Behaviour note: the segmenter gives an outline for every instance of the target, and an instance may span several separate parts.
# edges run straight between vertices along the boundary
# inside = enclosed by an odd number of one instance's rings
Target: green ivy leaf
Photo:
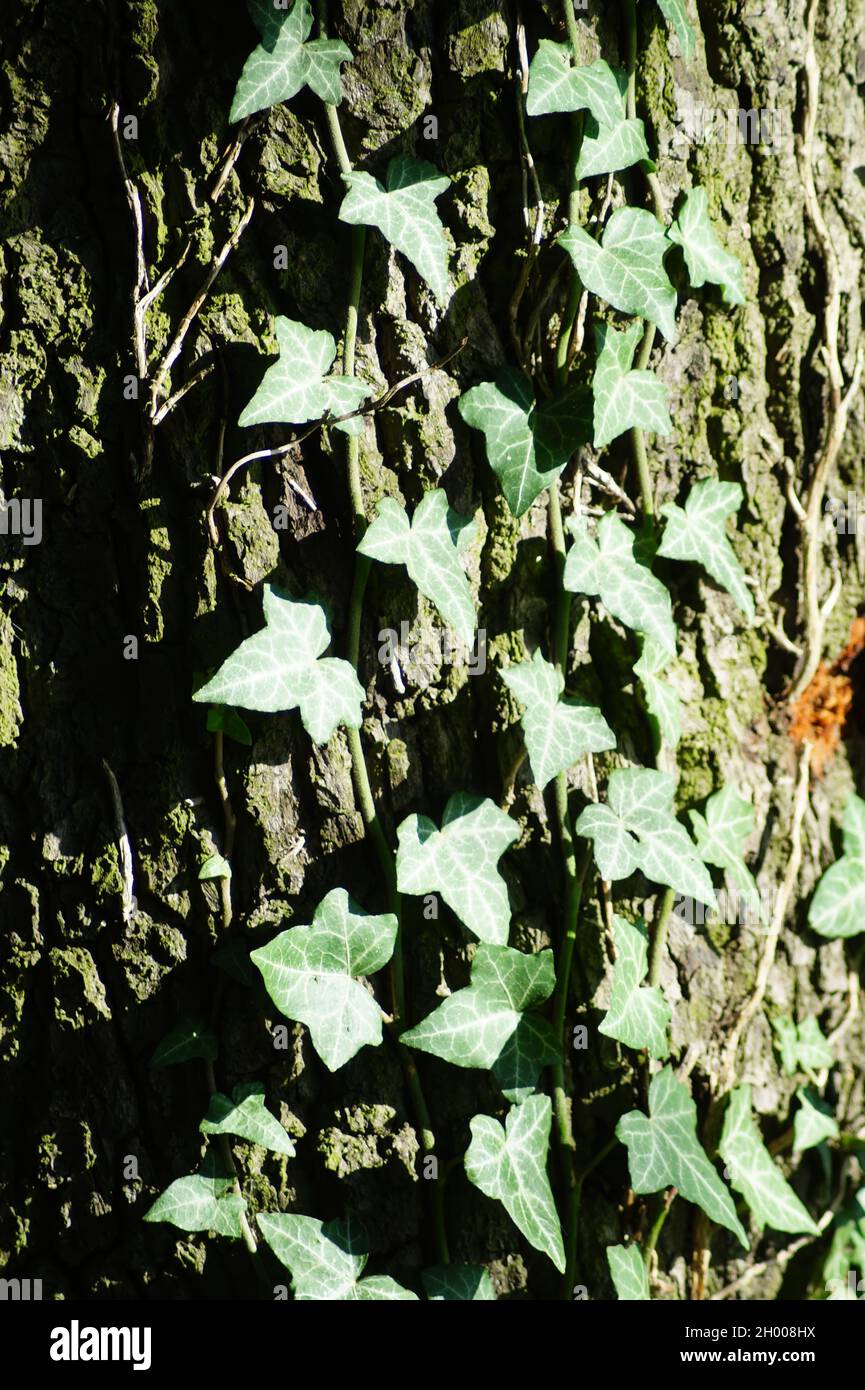
[[[665,504],[660,510],[667,519],[658,553],[667,558],[701,564],[710,576],[730,594],[750,620],[754,614],[754,601],[745,580],[745,573],[727,537],[726,518],[738,510],[744,498],[740,484],[704,479],[691,487],[684,509],[674,504]]]
[[[616,748],[615,736],[599,710],[561,698],[565,683],[563,675],[537,651],[531,660],[500,670],[501,678],[525,709],[521,722],[536,784],[542,789],[558,774],[569,769],[587,752],[599,752]]]
[[[598,524],[596,540],[589,537],[585,519],[570,518],[567,527],[574,539],[567,556],[564,574],[564,587],[571,591],[599,597],[609,612],[627,626],[655,640],[661,649],[672,656],[676,650],[676,634],[669,591],[647,566],[638,562],[633,555],[635,535],[614,512],[607,512]]]
[[[649,1117],[634,1109],[620,1119],[615,1134],[628,1148],[631,1183],[636,1193],[652,1193],[674,1185],[683,1197],[701,1207],[710,1219],[732,1231],[747,1249],[748,1241],[730,1194],[699,1143],[696,1132],[697,1113],[695,1104],[685,1086],[677,1080],[671,1067],[667,1066],[653,1077],[649,1091]]]
[[[366,172],[358,172],[342,175],[348,191],[339,211],[339,218],[350,225],[376,226],[388,242],[408,259],[442,304],[449,299],[448,246],[434,202],[450,187],[450,179],[439,172],[430,162],[399,154],[389,162],[385,186]]]
[[[338,417],[357,409],[371,393],[372,387],[353,376],[327,375],[336,357],[336,343],[330,332],[313,330],[299,322],[280,316],[274,321],[280,359],[267,369],[256,392],[239,417],[238,425],[246,427],[268,423],[299,424],[332,416]],[[347,433],[356,434],[362,430],[362,420],[356,417],[335,426]]]
[[[643,922],[632,923],[615,914],[613,919],[615,958],[610,1005],[598,1031],[638,1050],[647,1049],[651,1057],[663,1060],[670,1052],[667,1032],[673,1011],[659,988],[643,985],[648,966],[648,935]]]
[[[823,1266],[823,1278],[828,1286],[830,1280],[838,1281],[839,1289],[829,1297],[835,1299],[847,1299],[856,1298],[856,1294],[850,1287],[848,1279],[851,1269],[856,1268],[861,1275],[865,1275],[865,1188],[861,1188],[853,1197],[850,1203],[836,1216],[831,1247]]]
[[[807,1017],[799,1027],[788,1015],[772,1018],[772,1026],[776,1036],[776,1043],[781,1057],[782,1071],[787,1075],[792,1076],[800,1069],[814,1073],[832,1066],[834,1059],[831,1046],[821,1031],[817,1018]]]
[[[290,1214],[259,1214],[257,1221],[264,1238],[276,1257],[290,1271],[295,1298],[299,1301],[417,1301],[417,1296],[388,1277],[377,1276],[364,1279],[360,1277],[368,1259],[366,1236],[359,1222],[352,1218],[325,1223],[306,1216]]]
[[[696,43],[694,31],[687,17],[685,0],[658,0],[660,8],[665,18],[675,31],[679,40],[685,60],[690,61],[694,54]]]
[[[658,722],[662,737],[671,748],[675,748],[681,736],[681,704],[678,694],[668,681],[661,678],[670,661],[670,654],[658,643],[650,638],[643,638],[641,657],[632,668],[642,684],[647,710]]]
[[[686,830],[673,813],[674,779],[668,774],[649,769],[629,768],[615,770],[610,776],[606,803],[592,804],[585,808],[576,824],[576,833],[592,840],[595,860],[602,878],[611,881],[626,878],[638,868],[653,882],[668,886],[713,908],[717,905],[710,878]]]
[[[450,1265],[433,1267],[422,1272],[422,1279],[429,1301],[496,1301],[496,1295],[488,1272],[484,1267],[468,1265]]]
[[[604,299],[615,308],[627,314],[637,315],[655,324],[669,341],[676,340],[676,292],[665,271],[663,259],[670,246],[664,229],[651,213],[642,209],[618,208],[610,218],[599,243],[578,224],[571,224],[557,240],[568,251],[586,289]]]
[[[798,1029],[793,1019],[785,1015],[772,1018],[772,1027],[776,1036],[776,1045],[780,1054],[782,1071],[789,1076],[795,1074],[798,1062]]]
[[[593,382],[594,408],[594,445],[599,448],[604,447],[627,430],[634,427],[665,435],[673,431],[669,413],[667,388],[650,370],[631,370],[634,354],[644,332],[643,326],[638,320],[625,331],[617,331],[605,324],[594,325],[597,359]]]
[[[794,1119],[794,1135],[793,1152],[798,1153],[823,1143],[827,1140],[839,1136],[839,1127],[830,1108],[811,1087],[799,1087],[796,1094],[801,1106]]]
[[[317,906],[311,926],[300,925],[284,931],[265,946],[250,953],[253,962],[261,972],[268,994],[285,1017],[307,1024],[315,1050],[332,1073],[342,1066],[366,1044],[377,1046],[382,1040],[382,1011],[368,990],[354,978],[374,974],[390,960],[396,940],[397,918],[391,914],[367,916],[341,888],[332,890]]]
[[[248,0],[248,10],[263,40],[246,61],[233,98],[229,120],[234,122],[291,98],[306,85],[329,105],[338,105],[342,98],[340,65],[353,57],[351,50],[341,41],[322,39],[306,42],[314,20],[307,0],[296,0],[290,12],[275,8],[272,0]]]
[[[865,800],[853,794],[847,801],[843,813],[843,854],[821,877],[809,909],[808,922],[813,931],[826,938],[852,937],[865,929]]]
[[[724,869],[736,889],[762,923],[766,921],[765,909],[756,882],[744,862],[742,846],[754,829],[754,815],[751,805],[731,787],[726,787],[709,798],[703,815],[691,809],[688,814],[699,857],[706,863]]]
[[[627,77],[601,59],[582,67],[572,67],[570,46],[542,40],[530,68],[526,111],[531,116],[554,112],[588,110],[590,115],[580,151],[576,173],[578,179],[625,169],[649,156],[642,120],[626,118]]]
[[[591,395],[584,387],[571,387],[554,400],[536,406],[531,382],[524,372],[512,367],[504,367],[494,382],[483,383],[462,394],[458,411],[467,424],[484,432],[488,462],[498,478],[509,507],[514,516],[521,516],[541,492],[553,483],[577,449],[591,439]]]
[[[171,1065],[198,1058],[213,1062],[218,1057],[218,1044],[216,1036],[203,1017],[184,1017],[175,1024],[159,1044],[153,1054],[150,1065],[156,1067]]]
[[[734,255],[726,250],[719,240],[709,216],[706,190],[698,186],[689,193],[676,220],[668,232],[669,239],[682,247],[691,283],[694,288],[700,288],[707,282],[721,286],[723,299],[729,305],[743,305],[746,301],[744,290],[742,265]]]
[[[750,1085],[744,1085],[731,1092],[719,1149],[734,1189],[742,1194],[761,1231],[766,1224],[776,1230],[793,1233],[819,1234],[819,1229],[765,1148],[758,1128],[752,1114]]]
[[[485,1195],[501,1202],[509,1216],[531,1245],[549,1257],[558,1270],[564,1272],[566,1263],[560,1226],[546,1170],[552,1112],[551,1101],[547,1095],[534,1095],[509,1110],[504,1127],[492,1117],[477,1114],[470,1122],[472,1139],[464,1160],[467,1177]]]
[[[389,497],[380,503],[375,520],[371,523],[358,547],[360,553],[384,563],[405,565],[409,576],[423,595],[435,604],[444,619],[467,646],[471,645],[476,624],[476,610],[467,578],[460,562],[460,556],[472,542],[476,532],[474,520],[458,514],[449,507],[446,492],[435,488],[424,495],[410,523],[406,510]]]
[[[215,705],[208,712],[206,728],[208,732],[221,732],[243,746],[252,746],[252,735],[246,723],[235,710],[227,706]]]
[[[267,1109],[264,1101],[265,1087],[261,1083],[253,1082],[235,1085],[231,1098],[218,1091],[211,1098],[206,1117],[200,1122],[200,1131],[206,1134],[231,1134],[290,1157],[295,1155],[295,1146],[284,1127]]]
[[[288,711],[299,706],[303,725],[315,743],[325,744],[339,725],[355,729],[361,725],[361,708],[365,693],[350,663],[338,658],[319,659],[331,641],[325,610],[314,602],[295,600],[279,593],[275,588],[265,584],[263,602],[266,628],[243,641],[210,681],[193,695],[193,701],[229,703],[264,712]]]
[[[458,792],[447,801],[440,831],[427,816],[411,815],[398,826],[397,878],[399,891],[415,895],[439,893],[461,921],[482,941],[495,945],[506,945],[509,931],[510,909],[506,884],[497,869],[498,859],[520,835],[519,826],[490,800]]]
[[[550,997],[556,984],[552,951],[544,950],[533,956],[504,946],[481,945],[472,961],[470,985],[453,993],[420,1023],[401,1035],[402,1042],[461,1067],[491,1069],[506,1098],[517,1103],[532,1094],[542,1068],[554,1062],[559,1054],[552,1026],[546,1019],[528,1012]]]
[[[639,1248],[633,1245],[628,1247],[619,1245],[606,1247],[607,1261],[619,1301],[645,1301],[650,1299],[650,1294],[647,1270]]]
[[[201,1173],[185,1176],[172,1182],[143,1216],[143,1220],[149,1222],[166,1222],[188,1232],[209,1231],[231,1238],[241,1238],[245,1204],[241,1195],[235,1191],[234,1178],[217,1175],[215,1165],[206,1159]]]
[[[200,868],[198,876],[199,881],[206,881],[231,877],[231,865],[222,855],[216,853],[207,857]]]

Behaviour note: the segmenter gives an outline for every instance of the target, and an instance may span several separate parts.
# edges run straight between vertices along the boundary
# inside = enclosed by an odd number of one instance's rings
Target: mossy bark
[[[344,643],[354,551],[339,434],[249,470],[218,517],[222,546],[213,552],[204,518],[216,473],[247,450],[280,442],[285,431],[240,431],[235,423],[274,348],[273,316],[280,312],[340,336],[345,321],[350,233],[336,218],[342,188],[319,105],[309,92],[253,121],[218,202],[211,191],[234,132],[226,124],[233,84],[256,36],[241,7],[226,0],[81,5],[80,0],[6,0],[0,27],[0,449],[3,496],[43,499],[42,543],[0,535],[0,1054],[1,1060],[0,1261],[6,1273],[41,1278],[50,1297],[207,1297],[261,1293],[242,1249],[141,1221],[155,1194],[199,1163],[207,1088],[203,1063],[151,1070],[153,1048],[181,1014],[218,1018],[220,1088],[257,1076],[299,1145],[295,1161],[236,1144],[244,1187],[256,1207],[366,1218],[375,1266],[413,1284],[434,1255],[418,1137],[398,1058],[387,1043],[328,1075],[298,1027],[287,1051],[273,1048],[274,1014],[261,990],[213,965],[224,934],[221,895],[197,870],[225,840],[212,743],[190,691],[260,620],[260,580],[319,595],[330,606],[336,651]],[[504,862],[513,908],[512,943],[530,950],[556,942],[563,890],[553,816],[519,760],[518,712],[495,673],[502,660],[548,644],[554,582],[542,502],[516,524],[454,402],[512,356],[509,309],[527,246],[514,70],[517,5],[491,0],[344,0],[331,6],[330,26],[356,53],[345,73],[344,128],[351,155],[376,174],[397,150],[432,159],[453,181],[441,208],[454,245],[455,297],[444,315],[402,259],[369,235],[358,346],[359,372],[383,387],[423,368],[426,375],[365,423],[361,461],[368,502],[396,494],[410,506],[440,482],[457,510],[483,519],[471,570],[489,650],[484,674],[436,654],[436,616],[397,570],[372,574],[364,615],[361,678],[370,695],[363,735],[386,830],[413,810],[438,815],[448,794],[465,788],[505,803],[524,833]],[[668,206],[699,181],[728,246],[745,264],[748,306],[730,312],[711,291],[682,292],[680,341],[652,359],[670,389],[675,434],[650,448],[658,503],[680,499],[686,478],[741,479],[747,495],[737,544],[759,601],[795,638],[800,549],[784,461],[803,490],[826,424],[829,390],[819,350],[826,274],[805,208],[794,137],[802,121],[805,0],[698,0],[702,34],[687,66],[652,3],[641,0],[638,94]],[[230,939],[241,949],[310,914],[327,889],[340,884],[372,911],[385,899],[364,834],[342,735],[317,750],[291,715],[248,716],[252,748],[225,741],[226,776],[236,816]],[[776,887],[787,863],[795,762],[783,696],[793,662],[766,625],[745,628],[729,597],[680,566],[670,570],[682,640],[672,679],[686,700],[679,800],[688,807],[727,782],[752,795],[759,829],[749,850],[766,890]],[[752,1082],[768,1138],[786,1128],[794,1083],[779,1074],[768,1014],[816,1014],[829,1033],[849,1010],[849,951],[808,934],[804,904],[833,850],[832,818],[863,772],[862,727],[851,720],[848,739],[811,791],[801,873],[763,1009],[750,1030],[738,1079]],[[822,77],[814,177],[843,269],[842,364],[848,373],[862,284],[865,0],[831,0],[821,8],[816,40]],[[673,928],[663,972],[677,1050],[699,1049],[694,1093],[703,1105],[730,1023],[753,987],[761,939],[738,928]],[[190,246],[188,257],[147,316],[147,354],[158,360],[253,195],[254,216],[204,302],[171,375],[172,389],[209,370],[158,429],[149,466],[144,384],[131,400],[136,233],[106,115],[114,101],[138,126],[119,133],[129,179],[139,192],[150,284]],[[595,898],[585,904],[568,1025],[587,1024],[590,1042],[571,1065],[578,1160],[587,1161],[640,1096],[640,1076],[596,1030],[607,961]],[[453,1258],[490,1263],[499,1293],[554,1296],[553,1272],[455,1166],[445,1191]],[[581,602],[575,607],[573,686],[599,697],[628,757],[650,760],[626,643]],[[409,1013],[416,1020],[467,978],[467,938],[444,907],[435,922],[406,902]],[[585,1188],[578,1277],[594,1299],[612,1296],[602,1249],[640,1226],[620,1149]],[[470,1116],[503,1110],[491,1079],[420,1059],[443,1161],[465,1151]],[[695,111],[742,107],[775,111],[780,143],[699,143],[686,135]],[[543,117],[528,126],[551,233],[562,227],[568,180],[561,121]],[[863,535],[838,540],[840,594],[825,636],[830,656],[841,650],[863,595]],[[857,1015],[838,1044],[837,1105],[849,1130],[863,1125],[862,1020]],[[678,1202],[661,1238],[659,1292],[683,1297],[693,1211]],[[623,60],[624,13],[609,5],[578,13],[583,59]],[[832,494],[862,493],[865,416],[855,401]],[[421,648],[399,687],[377,657],[381,631],[408,621]],[[771,1267],[746,1296],[795,1297],[820,1265],[815,1243],[783,1275]],[[564,259],[549,238],[520,307],[522,327]],[[114,775],[133,852],[135,908],[125,919]],[[563,37],[559,4],[523,5],[530,38]],[[833,1200],[816,1163],[800,1163],[795,1183],[818,1214]],[[712,1242],[715,1286],[747,1266],[723,1238]],[[623,440],[603,463],[636,496]],[[566,278],[559,275],[540,320],[554,335]],[[613,196],[644,202],[641,177],[628,174]],[[754,1248],[761,1261],[782,1242],[771,1235]],[[445,371],[429,370],[467,340]]]

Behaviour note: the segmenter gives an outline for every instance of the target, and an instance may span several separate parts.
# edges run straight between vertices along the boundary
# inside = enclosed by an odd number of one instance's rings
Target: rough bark
[[[286,459],[247,471],[218,517],[223,545],[215,552],[204,519],[214,476],[235,457],[286,437],[280,430],[240,431],[235,423],[273,349],[276,312],[341,335],[348,289],[348,230],[335,219],[341,190],[319,104],[309,93],[254,120],[218,203],[209,194],[234,132],[226,124],[232,89],[255,31],[230,0],[5,1],[0,89],[0,472],[4,496],[44,499],[43,543],[0,536],[0,1055],[3,1059],[0,1258],[5,1273],[42,1278],[51,1297],[208,1297],[259,1293],[243,1249],[140,1221],[156,1193],[198,1164],[207,1088],[201,1063],[151,1070],[153,1048],[180,1014],[209,1014],[219,986],[220,1088],[257,1076],[299,1144],[295,1161],[236,1144],[245,1189],[256,1207],[367,1218],[375,1267],[411,1284],[433,1255],[415,1123],[397,1057],[388,1044],[328,1075],[298,1027],[289,1053],[274,1051],[267,997],[212,964],[223,934],[219,891],[197,879],[200,862],[224,842],[211,739],[190,691],[260,620],[260,580],[323,596],[343,644],[354,550],[339,436],[312,438]],[[454,181],[441,209],[456,246],[457,294],[443,316],[403,260],[370,235],[359,337],[359,371],[383,387],[465,348],[365,422],[361,456],[369,501],[396,494],[410,506],[440,480],[460,513],[483,512],[474,579],[489,644],[485,674],[427,657],[398,690],[376,657],[380,630],[409,619],[418,638],[435,636],[435,615],[396,569],[374,573],[365,602],[362,679],[370,694],[364,736],[387,831],[412,810],[438,815],[448,794],[465,788],[505,802],[524,832],[504,863],[513,909],[512,943],[529,949],[555,942],[562,894],[555,824],[523,767],[510,782],[521,744],[516,709],[494,671],[502,659],[547,644],[554,581],[542,504],[517,525],[454,401],[512,355],[508,312],[526,244],[514,76],[516,6],[489,0],[342,0],[330,21],[357,56],[345,73],[345,133],[352,155],[375,173],[400,149],[433,159]],[[783,460],[804,489],[826,425],[829,393],[820,344],[826,269],[806,211],[794,140],[803,112],[805,0],[698,0],[703,35],[692,65],[673,55],[659,13],[641,2],[639,94],[668,204],[698,180],[746,272],[748,307],[731,314],[710,292],[683,293],[680,341],[654,357],[670,392],[675,434],[651,448],[659,503],[678,499],[687,476],[741,479],[747,494],[740,553],[760,599],[796,637],[800,542]],[[341,884],[371,910],[384,906],[383,886],[362,831],[343,737],[315,750],[292,715],[251,715],[252,749],[226,741],[226,773],[237,818],[231,938],[242,949],[309,915],[327,889]],[[679,804],[692,806],[726,781],[752,794],[760,830],[750,849],[762,885],[776,886],[786,868],[796,761],[783,694],[794,664],[765,625],[746,629],[727,595],[680,567],[670,573],[682,638],[672,678],[686,699]],[[750,1028],[739,1080],[750,1081],[770,1138],[786,1128],[794,1084],[779,1074],[768,1013],[815,1013],[830,1033],[849,1011],[849,946],[818,941],[805,926],[806,899],[837,845],[832,819],[863,771],[861,703],[842,746],[810,791],[801,872],[763,1009]],[[841,363],[848,376],[863,279],[865,2],[825,0],[816,27],[822,84],[814,157],[816,187],[839,256],[843,288]],[[212,369],[157,429],[150,467],[141,404],[124,398],[124,378],[135,371],[132,314],[136,235],[106,114],[113,102],[138,119],[138,139],[120,142],[143,208],[145,261],[154,282],[191,238],[191,253],[148,317],[149,355],[158,359],[252,195],[255,214],[199,313],[170,379],[175,390],[207,363]],[[736,927],[674,928],[663,972],[676,1049],[698,1048],[694,1094],[704,1104],[728,1028],[754,986],[761,939]],[[573,1055],[574,1118],[580,1162],[601,1147],[641,1089],[617,1047],[595,1033],[607,960],[597,901],[585,905],[569,1022],[589,1025],[590,1047]],[[553,1272],[456,1167],[446,1185],[453,1258],[489,1262],[499,1293],[555,1296]],[[597,692],[628,756],[649,759],[625,642],[577,604],[573,688]],[[447,911],[428,923],[413,899],[406,905],[409,1010],[414,1020],[467,979],[467,938]],[[621,1149],[585,1189],[578,1278],[595,1299],[612,1296],[602,1249],[646,1219],[640,1203],[623,1211],[628,1172]],[[471,1115],[502,1110],[497,1089],[481,1075],[420,1059],[443,1157],[464,1152]],[[682,118],[698,106],[775,109],[792,138],[778,147],[682,142]],[[529,128],[551,231],[562,227],[567,178],[560,125],[543,118]],[[841,590],[825,635],[829,658],[840,652],[863,597],[863,534],[837,542]],[[837,1109],[850,1131],[863,1126],[862,1019],[856,1015],[839,1042]],[[682,1298],[694,1210],[678,1202],[662,1235],[658,1293]],[[795,1297],[819,1268],[820,1242],[751,1283],[745,1297]],[[623,19],[614,5],[579,13],[584,59],[622,56]],[[863,493],[864,407],[856,399],[830,491]],[[136,911],[124,922],[118,828],[106,761],[117,780],[134,855]],[[530,39],[562,36],[558,4],[524,4]],[[794,1181],[818,1212],[837,1196],[806,1157]],[[563,260],[548,244],[528,285],[522,323]],[[712,1288],[744,1271],[734,1244],[714,1239]],[[634,494],[625,440],[603,462]],[[640,178],[626,176],[615,196],[644,200]],[[553,327],[564,296],[561,276],[547,304]],[[763,1261],[786,1239],[767,1235],[753,1257]],[[277,245],[288,247],[288,269],[273,269]],[[438,118],[437,139],[423,138],[426,114]],[[272,526],[276,506],[287,507],[288,530]]]

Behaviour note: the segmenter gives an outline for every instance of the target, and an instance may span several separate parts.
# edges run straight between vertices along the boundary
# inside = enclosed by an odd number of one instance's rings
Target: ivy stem
[[[662,961],[667,939],[668,926],[675,898],[675,890],[667,887],[660,901],[655,920],[652,925],[652,936],[648,983],[652,987],[659,987]]]
[[[400,1033],[408,1024],[407,1018],[401,899],[398,889],[395,858],[378,815],[359,729],[348,729],[348,740],[355,788],[364,825],[374,845],[386,887],[389,906],[398,923],[390,970],[392,1006],[391,1034],[395,1038],[419,1130],[419,1136],[425,1156],[433,1158],[436,1165],[431,1187],[434,1237],[439,1263],[450,1263],[444,1209],[444,1185],[437,1175],[436,1140],[415,1059],[399,1040]],[[342,357],[343,375],[354,375],[366,239],[366,227],[352,227],[350,274]],[[348,621],[347,658],[357,672],[359,666],[363,601],[372,562],[356,552]],[[357,435],[346,435],[346,471],[356,545],[361,540],[368,524],[360,468],[360,441]],[[327,122],[337,162],[343,176],[353,172],[336,107],[325,103]],[[320,32],[324,37],[326,22],[326,3],[320,3]]]
[[[662,1197],[660,1209],[657,1213],[645,1245],[643,1253],[644,1263],[647,1271],[650,1265],[652,1256],[661,1232],[677,1193],[677,1189],[673,1188]]]
[[[574,326],[578,315],[582,286],[578,273],[572,268],[567,297],[556,348],[556,366],[559,385],[563,387],[567,383],[569,349]],[[580,207],[580,184],[576,173],[583,132],[584,117],[581,111],[572,117],[572,142],[568,207],[568,223],[579,223]],[[571,50],[571,64],[576,66],[579,36],[573,0],[563,0],[563,12],[568,40]]]

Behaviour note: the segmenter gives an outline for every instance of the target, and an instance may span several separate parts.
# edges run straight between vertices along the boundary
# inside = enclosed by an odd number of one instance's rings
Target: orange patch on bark
[[[792,714],[791,735],[797,745],[809,740],[813,746],[811,766],[815,776],[820,776],[842,739],[854,699],[854,682],[851,675],[851,666],[865,649],[865,615],[853,620],[847,646],[832,664],[821,663],[809,685],[793,706]]]

